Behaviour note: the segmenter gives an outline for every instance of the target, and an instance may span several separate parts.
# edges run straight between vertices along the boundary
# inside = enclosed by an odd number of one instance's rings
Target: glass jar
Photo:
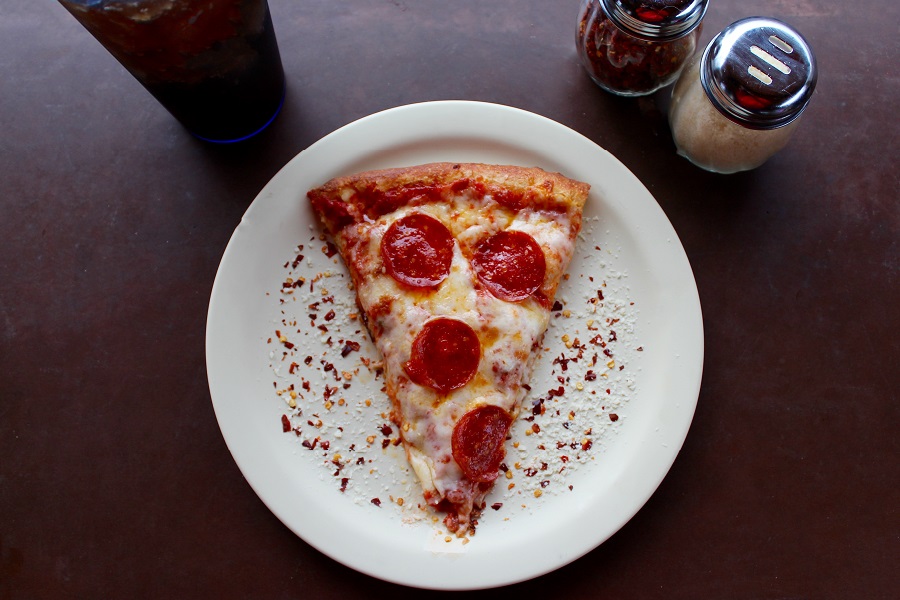
[[[816,61],[806,41],[788,25],[774,19],[755,17],[733,23],[712,40],[701,56],[695,57],[683,72],[673,91],[669,112],[670,127],[678,153],[703,169],[720,173],[731,173],[757,168],[787,144],[799,122],[799,118],[811,98],[817,79]]]
[[[581,61],[594,82],[603,89],[622,96],[640,96],[649,94],[675,81],[684,65],[695,51],[701,28],[701,21],[707,8],[707,0],[583,0],[579,14],[576,42]]]

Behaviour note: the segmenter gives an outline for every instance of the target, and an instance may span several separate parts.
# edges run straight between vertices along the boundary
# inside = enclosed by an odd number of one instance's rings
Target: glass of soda
[[[284,74],[267,0],[58,0],[192,135],[209,142],[228,143],[244,140],[262,131],[275,119],[283,104],[285,89]]]

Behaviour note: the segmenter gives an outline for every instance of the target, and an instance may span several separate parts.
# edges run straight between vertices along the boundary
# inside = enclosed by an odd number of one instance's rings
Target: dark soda
[[[226,143],[248,138],[265,128],[280,111],[285,91],[284,75],[271,17],[266,0],[177,0],[60,0],[63,5],[105,46],[183,126],[196,136],[207,141]]]

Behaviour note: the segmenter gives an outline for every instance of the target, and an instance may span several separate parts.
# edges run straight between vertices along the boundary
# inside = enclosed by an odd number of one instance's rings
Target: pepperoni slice
[[[427,321],[413,342],[410,359],[405,366],[406,371],[412,381],[431,388],[443,394],[464,386],[471,380],[477,370],[481,356],[481,347],[478,337],[472,328],[464,322],[452,318],[441,317]]]
[[[485,405],[467,412],[459,421],[455,427],[452,436],[452,451],[453,457],[467,478],[475,482],[490,483],[498,477],[500,463],[505,455],[504,442],[512,421],[511,415],[501,408],[493,405]]]
[[[388,229],[381,243],[381,253],[388,274],[400,283],[413,287],[422,288],[436,287],[449,275],[453,254],[454,240],[448,229],[437,219],[421,213],[413,213],[394,222]]]
[[[543,251],[533,237],[524,231],[500,231],[483,241],[478,247],[472,261],[478,278],[493,295],[505,301],[516,302],[523,300],[540,288],[544,281],[546,269],[546,264]]]

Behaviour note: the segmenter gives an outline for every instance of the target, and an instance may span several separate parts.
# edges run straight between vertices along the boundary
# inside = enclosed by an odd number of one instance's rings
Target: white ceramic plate
[[[270,181],[248,209],[226,248],[213,288],[208,315],[206,348],[209,385],[218,423],[234,459],[256,493],[281,521],[315,548],[347,566],[387,581],[433,589],[474,589],[510,584],[543,574],[581,557],[612,535],[642,507],[667,473],[688,432],[698,397],[703,361],[703,329],[698,295],[688,260],[673,228],[647,189],[614,157],[582,135],[541,116],[504,106],[462,101],[413,104],[371,115],[333,132],[296,156]],[[570,280],[562,285],[558,296],[571,301],[593,295],[591,277],[615,279],[631,302],[621,307],[631,318],[627,377],[622,389],[628,397],[616,408],[622,417],[583,466],[572,470],[557,494],[538,499],[520,492],[532,481],[517,474],[520,487],[502,497],[509,510],[486,512],[470,544],[446,543],[429,520],[405,524],[399,511],[340,493],[319,455],[301,450],[296,437],[282,432],[280,417],[288,409],[273,393],[272,334],[279,312],[276,296],[285,275],[284,263],[319,231],[305,199],[305,192],[333,177],[367,169],[418,164],[434,161],[480,162],[538,166],[591,184],[580,247],[604,247],[599,262],[573,260]],[[393,484],[415,495],[415,482],[407,479],[402,453],[371,453],[382,472],[400,473],[380,491],[385,497]],[[539,361],[533,387],[549,386],[555,348]],[[548,335],[552,347],[566,324],[557,319]],[[360,401],[351,395],[370,392],[364,388],[348,390],[348,402]],[[344,284],[334,292],[352,298]]]

